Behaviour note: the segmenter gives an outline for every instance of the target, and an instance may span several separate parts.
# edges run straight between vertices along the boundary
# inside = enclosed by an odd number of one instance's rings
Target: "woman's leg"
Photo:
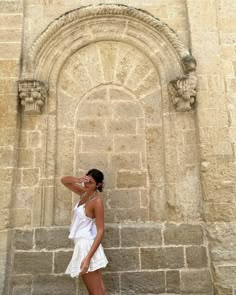
[[[87,274],[82,275],[82,278],[89,292],[89,295],[104,295],[106,294],[104,284],[102,278],[101,270],[96,270],[96,271],[85,273]]]

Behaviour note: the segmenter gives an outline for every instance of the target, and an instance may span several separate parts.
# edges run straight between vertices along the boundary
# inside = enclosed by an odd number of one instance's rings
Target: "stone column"
[[[229,132],[230,122],[227,107],[226,91],[223,78],[223,69],[220,62],[221,56],[221,41],[220,39],[217,1],[200,0],[202,1],[187,0],[187,4],[190,30],[192,53],[198,61],[198,75],[199,81],[197,95],[197,117],[199,132],[199,138],[201,157],[201,176],[204,204],[204,211],[210,249],[210,255],[213,267],[212,269],[215,287],[215,294],[233,294],[233,284],[235,288],[236,274],[236,263],[232,263],[232,258],[229,267],[229,257],[234,255],[234,262],[236,256],[231,244],[235,245],[235,237],[232,233],[236,231],[235,224],[231,223],[236,220],[235,191],[235,155],[233,149],[233,144],[229,136]]]
[[[18,140],[18,136],[19,120],[17,110],[18,105],[17,92],[17,80],[19,79],[22,35],[23,11],[23,1],[19,0],[20,1],[0,1],[0,108],[1,112],[0,127],[0,192],[1,190],[0,199],[1,206],[0,211],[0,249],[1,253],[0,264],[0,294],[8,294],[4,290],[4,286],[7,290],[7,264],[10,246],[9,244],[11,240],[11,221],[12,195],[14,191],[14,184],[16,177],[15,173],[16,169],[17,159],[16,155]]]

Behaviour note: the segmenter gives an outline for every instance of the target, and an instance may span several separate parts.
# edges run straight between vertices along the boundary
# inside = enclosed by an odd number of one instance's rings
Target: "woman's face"
[[[86,182],[84,182],[85,189],[86,188],[93,191],[94,190],[96,190],[97,186],[96,182],[93,178],[92,176],[88,175],[87,178],[88,176],[88,181]]]

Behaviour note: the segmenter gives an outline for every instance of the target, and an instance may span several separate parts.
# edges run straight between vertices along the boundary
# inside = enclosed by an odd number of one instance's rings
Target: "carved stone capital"
[[[196,95],[197,77],[195,72],[196,70],[196,60],[190,55],[185,57],[182,60],[182,64],[184,69],[185,75],[182,76],[170,81],[168,85],[168,90],[171,97],[172,101],[176,108],[176,111],[190,111],[191,109],[192,104],[194,103],[196,99]]]
[[[44,82],[31,79],[24,79],[26,80],[21,80],[18,82],[18,86],[19,96],[21,103],[24,107],[24,112],[28,114],[42,113],[41,112],[41,110],[45,102],[47,95],[48,89]]]

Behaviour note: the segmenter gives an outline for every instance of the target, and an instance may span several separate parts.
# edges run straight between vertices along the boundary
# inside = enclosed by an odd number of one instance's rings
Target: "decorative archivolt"
[[[56,64],[55,68],[59,70],[67,58],[82,47],[92,42],[114,38],[119,41],[132,42],[136,44],[145,44],[142,50],[150,56],[153,56],[153,52],[159,45],[161,39],[170,53],[170,62],[166,56],[162,68],[170,67],[166,69],[167,73],[171,69],[170,64],[177,64],[182,72],[179,77],[169,82],[168,91],[177,111],[188,111],[195,100],[196,93],[195,90],[197,80],[195,72],[196,70],[196,61],[178,38],[174,31],[170,29],[167,25],[147,12],[129,6],[112,4],[102,4],[83,7],[66,13],[57,19],[53,21],[37,39],[30,50],[24,68],[23,73],[24,87],[27,79],[31,82],[44,79],[47,85],[48,81],[48,77],[52,71],[52,67]],[[111,20],[115,20],[117,27],[116,33],[117,35],[113,37],[114,32],[104,32],[102,26],[100,31],[90,38],[85,36],[86,30],[80,34],[80,38],[73,39],[72,34],[79,24],[91,22],[97,20],[99,27],[99,21],[104,20],[108,26]],[[119,27],[121,19],[126,26],[131,22],[141,24],[144,31],[140,33],[140,28],[133,26],[137,32],[135,37],[126,34],[127,26],[122,32]],[[148,35],[151,29],[156,39]],[[31,102],[36,103],[37,99],[31,99]],[[21,92],[21,88],[19,88],[20,96],[24,96]],[[43,82],[39,82],[42,87]],[[66,41],[62,39],[67,37]],[[60,44],[64,42],[63,46]]]

